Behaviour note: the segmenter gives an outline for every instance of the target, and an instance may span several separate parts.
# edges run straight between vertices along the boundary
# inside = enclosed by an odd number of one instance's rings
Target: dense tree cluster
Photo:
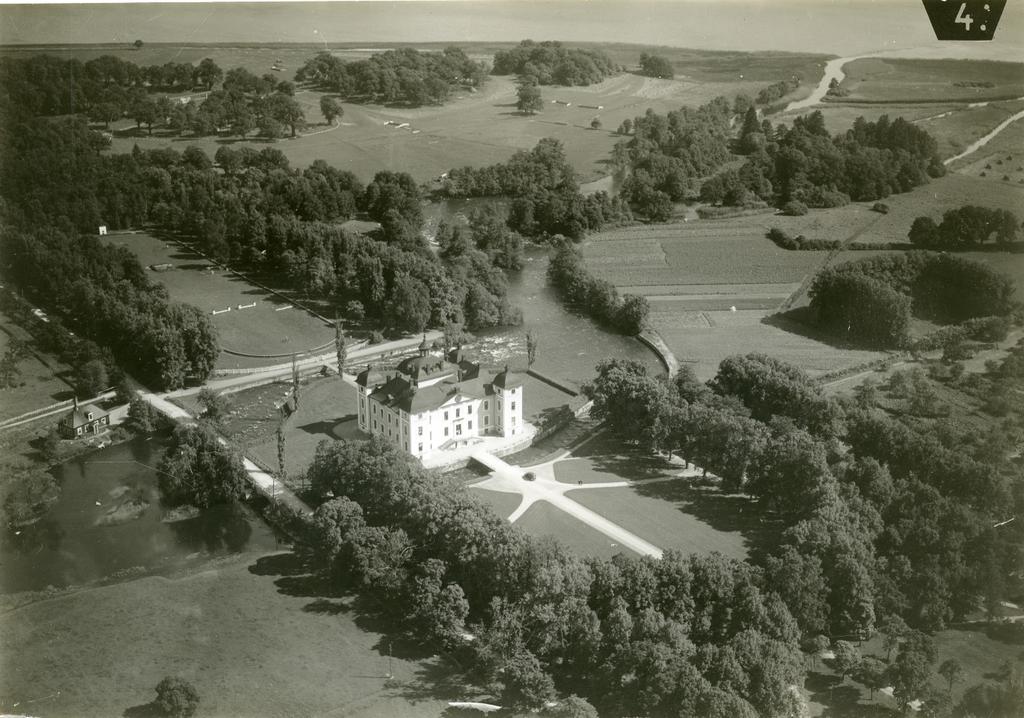
[[[112,349],[139,378],[161,387],[179,385],[187,377],[205,378],[218,351],[207,319],[188,307],[169,303],[164,292],[149,283],[134,257],[92,239],[76,241],[77,232],[93,232],[99,224],[115,229],[151,223],[185,235],[210,256],[277,272],[295,287],[343,306],[356,300],[373,320],[398,329],[421,330],[424,309],[429,324],[463,323],[475,329],[518,321],[506,298],[507,281],[502,268],[514,269],[520,260],[515,242],[500,249],[504,233],[480,240],[486,247],[443,261],[431,252],[421,237],[422,212],[419,186],[405,173],[381,172],[365,188],[354,176],[317,161],[303,171],[293,170],[280,150],[221,147],[215,156],[219,171],[199,148],[138,150],[129,155],[100,156],[96,136],[80,119],[65,119],[23,125],[6,138],[2,175],[9,222],[20,229],[4,236],[6,255],[11,257],[11,280],[26,286],[40,305],[51,308],[77,331]],[[375,238],[347,233],[333,222],[353,216],[361,208],[383,225]]]
[[[187,63],[169,62],[163,65],[143,67],[117,57],[105,55],[83,63],[75,58],[66,60],[43,54],[24,59],[0,58],[0,104],[5,114],[5,122],[33,117],[86,113],[96,121],[109,121],[122,117],[148,98],[148,92],[186,90],[198,84],[210,89],[224,76],[222,71],[211,59],[204,59],[197,67]]]
[[[652,448],[670,449],[720,475],[727,486],[744,488],[785,521],[781,542],[764,563],[770,584],[780,592],[806,637],[821,633],[864,634],[899,618],[922,630],[938,630],[983,605],[994,606],[1008,592],[1024,536],[1018,528],[995,532],[992,525],[1021,511],[1021,495],[1013,490],[1012,440],[987,440],[956,424],[939,429],[910,415],[895,419],[867,404],[827,398],[796,370],[757,354],[726,359],[712,383],[701,384],[685,369],[672,381],[652,377],[637,363],[611,359],[598,366],[598,377],[583,390],[594,400],[593,415],[608,422],[618,434]],[[912,685],[903,694],[914,698]]]
[[[930,217],[920,216],[915,219],[908,234],[909,241],[917,248],[950,251],[972,249],[991,240],[1001,246],[1009,246],[1017,239],[1021,225],[1020,221],[1012,211],[969,205],[945,211],[941,222],[937,225]]]
[[[539,85],[582,86],[597,83],[619,72],[619,68],[606,53],[597,50],[565,47],[559,41],[545,41],[538,43],[531,40],[523,40],[517,47],[507,50],[499,50],[494,54],[492,75],[516,75],[534,78]]]
[[[955,323],[983,317],[1005,316],[1013,310],[1013,283],[1008,277],[984,264],[958,257],[927,252],[913,252],[854,261],[827,268],[815,277],[809,292],[817,321],[831,333],[873,346],[889,347],[905,345],[911,316],[918,316],[942,323]]]
[[[639,62],[641,74],[651,77],[665,79],[672,79],[674,76],[674,69],[671,62],[665,57],[658,55],[645,53],[641,53]]]
[[[305,125],[305,112],[295,97],[291,83],[281,82],[270,72],[260,77],[243,68],[236,68],[226,72],[221,89],[210,92],[201,104],[191,101],[184,105],[179,104],[172,107],[169,112],[153,112],[146,117],[165,123],[170,129],[180,132],[189,132],[195,136],[207,136],[226,131],[243,137],[258,129],[260,136],[273,139],[283,136],[287,130],[294,138],[298,129]],[[151,132],[153,120],[146,120]]]
[[[241,456],[236,451],[221,443],[214,429],[205,424],[179,425],[175,430],[165,455],[159,465],[158,483],[162,502],[168,506],[191,505],[200,508],[237,501],[244,495],[247,478]]]
[[[143,381],[160,388],[179,388],[189,379],[205,379],[211,371],[219,351],[215,330],[207,317],[194,307],[168,301],[166,289],[150,282],[133,254],[126,249],[102,244],[96,237],[79,237],[48,226],[34,230],[6,229],[3,233],[3,253],[11,259],[6,271],[37,304],[47,307],[68,326],[103,346],[109,347],[120,364]],[[100,386],[82,387],[87,394],[106,387],[107,381],[99,380]],[[79,366],[85,369],[98,358],[90,351],[93,356]],[[98,366],[106,377],[104,365],[101,361]]]
[[[756,98],[757,104],[770,106],[781,98],[798,88],[802,82],[800,76],[793,76],[792,78],[774,83],[762,89],[758,94]]]
[[[352,101],[388,104],[400,103],[415,106],[444,103],[458,87],[478,88],[485,82],[488,70],[484,63],[473,61],[459,47],[448,47],[439,52],[423,52],[408,47],[374,54],[364,60],[347,62],[328,52],[321,52],[306,62],[296,73],[295,80],[332,91]]]
[[[311,551],[326,572],[371,594],[384,612],[402,621],[409,633],[433,647],[456,652],[472,670],[473,676],[509,708],[538,709],[559,692],[580,694],[605,714],[741,716],[776,715],[794,707],[789,686],[798,679],[801,669],[794,622],[778,597],[767,588],[759,569],[715,555],[700,557],[668,551],[662,560],[617,558],[584,560],[553,543],[531,539],[497,517],[455,481],[424,470],[385,442],[375,439],[365,443],[321,444],[309,474],[315,494],[327,500],[316,511],[311,532]]]
[[[509,206],[507,222],[510,228],[526,237],[551,237],[559,234],[579,241],[587,231],[598,231],[605,226],[628,221],[631,217],[628,206],[617,198],[612,198],[604,191],[585,196],[580,192],[573,168],[566,158],[564,148],[559,140],[544,138],[530,151],[517,151],[507,162],[480,168],[465,167],[452,169],[442,183],[440,193],[449,197],[513,197]]]
[[[671,216],[673,202],[681,201],[694,189],[697,180],[712,173],[732,157],[730,150],[730,123],[734,107],[724,98],[720,97],[696,109],[685,107],[662,116],[650,109],[642,116],[635,118],[631,125],[633,135],[630,140],[619,143],[613,152],[613,162],[621,173],[627,174],[622,186],[621,194],[635,210],[656,221],[664,221]]]
[[[928,133],[902,118],[891,120],[885,114],[873,123],[859,117],[847,133],[830,137],[820,111],[795,118],[791,128],[780,125],[773,128],[769,121],[758,122],[751,108],[741,128],[737,148],[747,155],[747,162],[738,170],[729,170],[705,182],[704,201],[738,205],[750,197],[758,197],[779,206],[836,207],[853,201],[872,201],[912,189],[944,173],[935,141]]]
[[[589,274],[585,261],[579,249],[564,241],[551,258],[547,270],[547,278],[566,302],[591,316],[598,321],[626,334],[633,335],[640,333],[645,328],[650,307],[646,297],[632,294],[620,296],[615,286],[606,280],[599,279]]]

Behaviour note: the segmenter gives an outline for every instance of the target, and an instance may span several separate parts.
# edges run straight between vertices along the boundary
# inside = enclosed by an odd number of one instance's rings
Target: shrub
[[[789,216],[802,216],[808,214],[808,207],[802,202],[796,200],[792,200],[783,205],[781,209],[782,214]]]
[[[157,698],[155,703],[165,714],[174,718],[187,718],[195,714],[200,701],[198,693],[192,684],[182,678],[169,676],[161,680],[156,687]]]
[[[881,202],[875,202],[871,210],[882,214],[886,214],[890,211],[890,207],[886,204]]]
[[[371,334],[369,340],[369,344],[378,344],[383,343],[385,339],[383,333],[378,330],[374,330]]]

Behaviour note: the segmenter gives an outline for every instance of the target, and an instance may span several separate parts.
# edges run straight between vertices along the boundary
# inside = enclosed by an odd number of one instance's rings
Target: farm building
[[[462,448],[480,442],[482,437],[521,438],[525,429],[522,417],[524,394],[522,383],[506,367],[487,379],[479,363],[465,359],[461,349],[452,350],[447,357],[431,355],[425,340],[419,347],[419,356],[403,360],[394,371],[380,372],[369,366],[357,376],[359,428],[369,433],[380,435],[416,458],[425,459],[436,453]]]
[[[58,432],[63,438],[70,439],[86,435],[99,433],[110,425],[109,413],[89,404],[80,407],[75,397],[72,410],[61,419],[58,425]]]

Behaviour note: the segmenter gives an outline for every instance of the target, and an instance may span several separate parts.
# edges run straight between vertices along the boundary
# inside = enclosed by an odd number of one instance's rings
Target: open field
[[[1018,120],[1008,126],[998,134],[986,145],[974,153],[952,164],[957,173],[986,180],[991,191],[998,193],[1004,192],[1003,187],[1010,186],[1016,189],[1024,189],[1024,120]]]
[[[643,287],[681,285],[738,285],[726,291],[738,297],[743,296],[741,285],[788,284],[798,283],[822,261],[823,257],[782,250],[764,237],[767,228],[774,225],[774,215],[766,214],[727,220],[701,220],[680,224],[641,226],[614,230],[593,236],[584,246],[584,255],[592,273],[618,286],[641,292]]]
[[[289,304],[284,299],[247,282],[240,277],[213,265],[206,259],[180,246],[142,232],[107,235],[110,243],[124,246],[133,251],[144,266],[170,264],[175,267],[167,271],[150,271],[150,279],[166,286],[171,299],[195,306],[205,313],[230,308],[231,312],[210,316],[218,332],[221,348],[257,355],[279,355],[268,359],[240,357],[221,352],[216,368],[235,368],[280,363],[292,352],[301,353],[333,342],[334,331],[323,322],[300,308],[276,311]],[[256,302],[256,307],[237,309],[238,305],[247,305]]]
[[[945,101],[974,102],[995,99],[1024,97],[1024,64],[1018,63],[983,61],[905,59],[883,58],[862,58],[846,64],[844,70],[846,77],[840,86],[850,94],[841,99],[846,101],[897,102],[941,102]],[[970,87],[968,83],[991,83],[992,87]]]
[[[853,367],[884,357],[886,353],[839,346],[807,336],[803,327],[790,326],[772,316],[772,312],[763,310],[713,311],[699,312],[700,317],[694,318],[693,313],[661,312],[655,304],[651,316],[652,324],[675,354],[681,363],[689,364],[700,379],[707,380],[714,376],[721,361],[728,356],[758,351],[798,366],[813,376]]]
[[[135,144],[145,149],[170,146],[180,150],[195,144],[212,157],[218,147],[248,145],[258,149],[272,145],[285,153],[295,167],[304,167],[321,158],[336,167],[353,172],[366,182],[379,170],[406,171],[419,181],[427,181],[454,167],[486,165],[504,161],[516,150],[532,148],[541,138],[551,137],[564,142],[567,157],[585,181],[608,174],[604,164],[614,144],[621,139],[614,131],[623,120],[641,115],[649,108],[661,113],[687,105],[696,106],[721,95],[731,97],[742,92],[755,93],[766,83],[737,80],[730,82],[697,82],[687,79],[661,80],[624,73],[589,87],[543,87],[544,111],[528,117],[516,111],[515,82],[511,77],[492,77],[479,92],[457,94],[446,105],[415,108],[344,104],[345,114],[338,125],[327,127],[319,111],[320,93],[303,89],[295,97],[303,106],[310,125],[301,137],[270,142],[257,138],[242,140],[236,136],[198,138],[165,136],[158,130],[151,138],[129,121],[114,124],[113,152],[129,152]],[[600,119],[604,128],[596,131],[589,126],[594,118]],[[390,121],[410,124],[403,129],[385,124]]]
[[[617,44],[593,44],[629,70],[637,66],[640,52],[658,52],[673,62],[678,76],[673,81],[645,78],[627,72],[592,87],[578,88],[544,87],[545,111],[528,118],[516,113],[513,77],[492,77],[479,93],[466,92],[442,107],[409,108],[346,104],[340,126],[327,127],[319,111],[320,93],[303,89],[295,95],[306,111],[309,126],[302,137],[272,143],[286,153],[294,166],[309,166],[316,158],[352,171],[366,181],[381,169],[409,171],[418,181],[427,181],[455,166],[492,164],[506,159],[516,150],[532,147],[540,138],[553,137],[564,141],[569,159],[585,181],[606,174],[603,162],[618,138],[612,133],[624,119],[642,115],[649,107],[661,113],[685,105],[696,106],[717,96],[755,95],[766,86],[795,74],[804,77],[804,84],[785,99],[798,99],[807,95],[820,77],[826,56],[797,53],[756,53],[709,51]],[[241,66],[259,75],[267,73],[278,58],[288,70],[279,73],[281,80],[292,80],[298,67],[325,47],[313,45],[146,45],[139,49],[121,46],[33,47],[5,48],[0,55],[23,58],[40,52],[85,61],[110,53],[141,65],[199,61],[209,56],[225,70]],[[198,138],[161,136],[159,128],[151,138],[127,120],[112,124],[114,152],[127,152],[136,144],[143,148],[200,146],[211,155],[223,144],[245,144],[259,149],[269,144],[264,140],[229,137]],[[489,61],[497,49],[512,47],[515,43],[460,43],[467,53],[476,60]],[[347,60],[366,58],[371,52],[398,46],[378,43],[374,49],[332,44],[329,51]],[[400,130],[384,126],[388,119],[411,123],[409,128]],[[599,132],[589,128],[592,118],[599,117],[605,128]],[[420,50],[441,50],[445,44],[416,44]],[[551,104],[556,99],[572,105]]]
[[[1004,103],[991,103],[973,107],[969,106],[918,121],[916,124],[934,137],[938,144],[940,157],[952,157],[963,151],[974,142],[987,134],[1001,123],[1021,109],[1021,102],[1006,102]]]
[[[890,208],[888,213],[883,215],[871,212],[877,219],[864,227],[854,238],[859,243],[908,243],[908,233],[914,219],[919,216],[929,216],[938,221],[947,210],[970,204],[1009,210],[1021,215],[1021,208],[1024,204],[1024,186],[1016,186],[1010,183],[992,182],[960,172],[950,172],[944,177],[935,179],[907,193],[892,195],[882,201]],[[841,236],[804,232],[808,238],[841,239]],[[811,210],[809,217],[817,212],[832,213],[838,210]],[[867,209],[869,202],[861,206]]]
[[[332,590],[309,577],[291,554],[245,555],[209,565],[208,570],[176,579],[155,577],[79,591],[0,613],[0,654],[5,665],[0,675],[0,711],[7,712],[20,702],[19,710],[54,717],[153,716],[147,705],[154,697],[153,687],[165,675],[178,674],[195,685],[201,698],[200,714],[227,718],[263,715],[304,717],[314,715],[433,717],[442,713],[448,688],[432,682],[430,689],[420,689],[420,677],[433,668],[431,659],[410,658],[398,645],[390,662],[395,678],[389,685],[384,679],[389,663],[381,628]]]
[[[71,398],[73,394],[72,387],[61,377],[66,376],[70,369],[52,357],[47,357],[49,367],[33,354],[29,354],[17,364],[20,374],[16,380],[18,386],[0,389],[0,420],[9,418]],[[31,345],[33,341],[32,337],[20,327],[12,323],[6,315],[0,314],[0,357],[6,352],[12,337]]]

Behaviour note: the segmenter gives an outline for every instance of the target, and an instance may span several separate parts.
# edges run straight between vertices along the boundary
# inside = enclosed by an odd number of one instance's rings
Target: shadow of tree
[[[126,709],[123,713],[123,718],[164,718],[166,715],[163,710],[159,707],[155,700],[151,702],[134,706]]]
[[[262,556],[252,565],[248,567],[249,572],[255,575],[268,576],[295,576],[309,574],[308,563],[306,559],[295,552],[289,551]]]
[[[327,600],[329,599],[321,598],[307,604],[302,608],[303,612],[324,615],[337,615],[351,612],[352,608],[348,604]]]

